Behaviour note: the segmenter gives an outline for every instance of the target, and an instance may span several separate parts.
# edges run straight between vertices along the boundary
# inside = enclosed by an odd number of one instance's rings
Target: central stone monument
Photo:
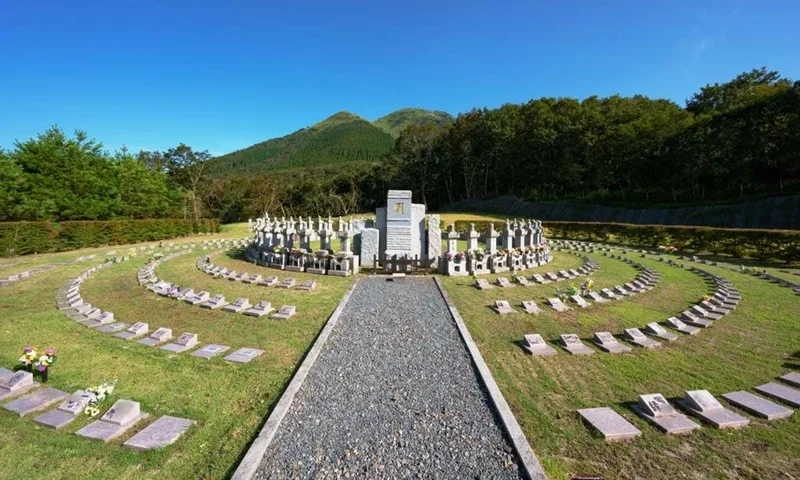
[[[425,205],[412,203],[412,192],[407,190],[389,190],[387,196],[387,207],[376,209],[377,225],[378,229],[381,233],[379,240],[379,251],[389,257],[410,258],[423,255],[426,249],[424,244],[426,240]]]

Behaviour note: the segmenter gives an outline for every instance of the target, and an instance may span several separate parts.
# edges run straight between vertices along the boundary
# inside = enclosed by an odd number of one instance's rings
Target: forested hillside
[[[393,148],[394,140],[389,133],[358,116],[347,112],[339,112],[321,122],[283,137],[269,140],[235,152],[212,159],[210,170],[212,175],[256,174],[281,168],[318,167],[323,165],[353,162],[377,162]]]

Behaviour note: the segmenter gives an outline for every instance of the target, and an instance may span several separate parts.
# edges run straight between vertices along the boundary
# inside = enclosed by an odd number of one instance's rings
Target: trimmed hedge
[[[596,241],[652,249],[662,246],[671,245],[685,252],[723,254],[741,258],[754,258],[760,260],[777,259],[787,263],[800,260],[800,231],[741,229],[731,229],[703,227],[624,224],[588,222],[543,222],[547,237],[584,241]],[[474,223],[477,231],[483,232],[490,221],[475,221],[461,220],[455,222],[456,230],[460,232],[468,231],[470,223]],[[494,221],[495,229],[501,231],[504,221]]]
[[[146,220],[79,221],[51,222],[10,222],[0,223],[0,256],[10,256],[63,251],[114,244],[127,244],[160,240],[201,233],[215,233],[219,231],[219,222],[215,219],[203,219],[199,221],[176,219],[151,219]]]

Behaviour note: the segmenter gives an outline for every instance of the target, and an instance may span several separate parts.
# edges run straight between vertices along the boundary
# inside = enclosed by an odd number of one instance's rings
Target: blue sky
[[[728,80],[740,72],[764,65],[792,79],[800,79],[800,4],[797,0],[631,1],[403,1],[209,1],[197,0],[31,1],[3,0],[0,18],[0,147],[9,148],[55,124],[69,132],[80,128],[109,148],[165,149],[182,142],[218,155],[296,130],[345,109],[372,120],[401,107],[415,106],[454,113],[546,96],[628,95],[638,93],[682,102],[704,84]]]

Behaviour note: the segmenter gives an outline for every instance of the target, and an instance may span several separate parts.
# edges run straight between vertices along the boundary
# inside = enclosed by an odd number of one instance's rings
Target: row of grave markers
[[[262,317],[271,313],[274,309],[269,301],[260,301],[253,306],[246,297],[241,297],[230,304],[221,293],[213,296],[207,291],[195,292],[193,288],[183,287],[158,279],[155,275],[155,267],[162,262],[173,259],[166,257],[159,262],[151,262],[140,269],[137,277],[140,284],[149,290],[161,296],[210,310],[222,309],[222,311],[233,313],[241,313],[247,316]],[[292,305],[284,305],[270,317],[281,320],[292,318],[296,313],[296,307]]]
[[[85,280],[98,271],[114,264],[104,263],[88,269],[72,280],[68,280],[66,284],[56,295],[57,305],[69,318],[82,325],[104,334],[111,334],[115,337],[125,340],[134,340],[138,343],[149,346],[159,346],[163,350],[175,353],[181,353],[193,349],[199,345],[197,333],[185,332],[178,337],[174,342],[166,343],[173,339],[173,334],[171,328],[161,327],[151,333],[149,324],[145,322],[137,322],[132,325],[116,321],[113,313],[109,311],[104,311],[84,301],[80,293],[80,287]],[[227,356],[225,360],[241,363],[248,362],[262,354],[262,350],[251,348],[243,348]],[[212,344],[206,345],[191,354],[192,356],[209,359],[230,349],[229,346]],[[172,258],[189,252],[179,252],[171,255]]]
[[[0,288],[20,281],[30,277],[39,273],[45,272],[50,270],[58,266],[54,264],[49,264],[34,269],[28,270],[23,271],[16,274],[13,274],[5,278],[0,278]]]
[[[2,405],[4,409],[23,417],[46,410],[58,403],[58,407],[36,416],[33,421],[39,426],[56,430],[68,425],[84,412],[84,408],[96,397],[93,393],[80,390],[70,394],[52,387],[39,388],[40,384],[34,381],[31,373],[24,371],[13,372],[4,368],[0,368],[0,400],[12,400]],[[139,403],[131,400],[119,399],[99,419],[78,430],[75,434],[90,439],[99,440],[105,443],[120,437],[126,432],[151,415],[141,411]],[[194,424],[193,420],[169,416],[162,416],[124,442],[123,446],[140,451],[164,448],[172,444]],[[33,393],[25,394],[35,389]]]
[[[706,318],[700,318],[690,309],[681,314],[684,320],[673,317],[668,318],[664,325],[685,334],[693,335],[699,332],[701,328],[709,328],[715,320],[710,318],[730,313],[736,306],[741,298],[740,294],[734,287],[718,277],[714,277],[706,272],[698,271],[719,283],[712,299],[731,308],[718,307],[717,311],[708,311],[698,306],[691,307],[705,313]],[[670,342],[677,340],[678,336],[668,331],[660,324],[656,322],[650,322],[644,329],[636,328],[625,329],[622,338],[636,346],[646,348],[655,348],[661,346],[661,342],[648,337],[648,335]],[[616,337],[609,332],[596,332],[590,343],[607,353],[621,353],[631,351],[630,347],[618,341]],[[527,334],[522,341],[523,348],[534,356],[553,356],[558,352],[548,345],[540,334]],[[560,339],[563,348],[569,353],[575,355],[592,355],[597,352],[585,344],[581,340],[576,334],[561,334]],[[716,307],[712,302],[704,302],[710,305]]]
[[[685,397],[677,402],[681,410],[718,429],[735,429],[745,427],[750,423],[750,419],[724,406],[707,390],[685,391]],[[632,408],[634,412],[666,434],[687,434],[701,426],[677,409],[660,393],[640,395],[637,402]],[[578,415],[608,441],[616,441],[629,440],[640,436],[642,432],[620,414],[608,407],[578,409]],[[730,404],[750,414],[768,421],[790,418],[794,412],[791,408],[746,391],[736,391],[721,395]],[[800,407],[800,390],[774,381],[754,388],[755,392],[792,407]],[[791,372],[779,378],[786,384],[800,388],[800,372]]]
[[[296,290],[303,291],[314,291],[317,287],[317,282],[314,280],[307,280],[297,286],[297,282],[294,278],[288,277],[281,281],[275,276],[269,276],[265,278],[259,274],[249,275],[247,271],[239,273],[235,270],[230,270],[226,267],[221,267],[212,263],[209,256],[202,256],[197,263],[197,268],[215,278],[223,278],[228,280],[267,287],[272,287],[290,289],[296,286]]]

